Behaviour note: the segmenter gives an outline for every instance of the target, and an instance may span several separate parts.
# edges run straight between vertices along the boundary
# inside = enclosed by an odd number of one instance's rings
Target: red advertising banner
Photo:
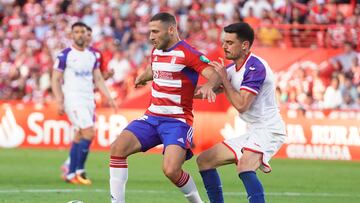
[[[288,111],[283,114],[286,124],[288,135],[285,143],[276,156],[282,158],[320,159],[333,160],[360,160],[360,112],[326,111],[319,111],[307,112],[306,116],[292,111]],[[7,148],[23,147],[42,148],[66,148],[70,146],[73,134],[73,128],[65,116],[59,116],[54,105],[50,104],[44,106],[29,104],[24,104],[20,102],[14,102],[10,103],[0,103],[0,147]],[[241,135],[246,132],[246,124],[238,117],[237,113],[232,107],[226,112],[205,112],[201,111],[195,112],[194,133],[194,152],[198,153],[225,139]],[[97,135],[92,146],[92,150],[108,150],[111,143],[118,136],[122,130],[130,121],[139,117],[145,112],[144,109],[132,109],[130,110],[120,109],[116,115],[109,109],[99,108],[96,112],[96,123]],[[161,152],[162,148],[160,146],[152,152]]]

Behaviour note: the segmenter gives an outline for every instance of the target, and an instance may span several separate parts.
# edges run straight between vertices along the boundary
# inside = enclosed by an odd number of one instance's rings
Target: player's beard
[[[169,35],[164,35],[164,36],[160,42],[157,47],[157,49],[162,50],[166,50],[168,47],[170,40],[170,39]]]
[[[236,60],[240,58],[242,54],[242,53],[233,54],[232,52],[226,51],[225,50],[225,55],[226,59],[231,60]]]
[[[86,44],[86,40],[85,40],[81,38],[80,38],[76,40],[75,39],[75,44],[80,47],[84,48]]]

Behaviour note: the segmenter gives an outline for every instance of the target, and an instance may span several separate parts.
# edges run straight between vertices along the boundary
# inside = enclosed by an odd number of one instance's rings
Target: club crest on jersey
[[[200,58],[200,60],[206,63],[210,63],[210,61],[205,55],[201,55]]]
[[[155,56],[153,61],[158,61],[158,57],[156,56]]]

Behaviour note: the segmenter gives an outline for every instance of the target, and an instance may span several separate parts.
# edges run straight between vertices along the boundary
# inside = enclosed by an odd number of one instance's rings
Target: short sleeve
[[[266,75],[266,69],[264,65],[259,61],[257,63],[253,63],[247,67],[246,68],[240,90],[245,90],[250,92],[256,95],[259,93],[261,87],[264,82]]]
[[[189,68],[191,68],[195,70],[196,72],[201,73],[203,69],[210,65],[207,64],[210,62],[205,55],[204,55],[200,52],[194,48],[187,44],[186,44],[184,45],[186,50],[185,55],[185,65]]]
[[[64,50],[58,54],[54,64],[54,69],[62,72],[65,70],[66,66],[66,62],[68,54],[69,53],[71,49],[69,48],[68,48]]]

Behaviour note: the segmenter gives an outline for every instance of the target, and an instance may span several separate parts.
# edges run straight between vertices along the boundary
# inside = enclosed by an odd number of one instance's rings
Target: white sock
[[[128,171],[126,157],[125,159],[123,158],[111,156],[110,163],[110,186],[111,202],[114,203],[125,203],[125,191],[126,183],[128,179]]]
[[[185,172],[183,172],[180,178],[176,184],[179,188],[181,192],[182,192],[189,202],[190,203],[203,203],[203,201],[201,199],[196,186],[191,176]]]
[[[64,161],[63,165],[70,165],[70,157],[69,157]]]

